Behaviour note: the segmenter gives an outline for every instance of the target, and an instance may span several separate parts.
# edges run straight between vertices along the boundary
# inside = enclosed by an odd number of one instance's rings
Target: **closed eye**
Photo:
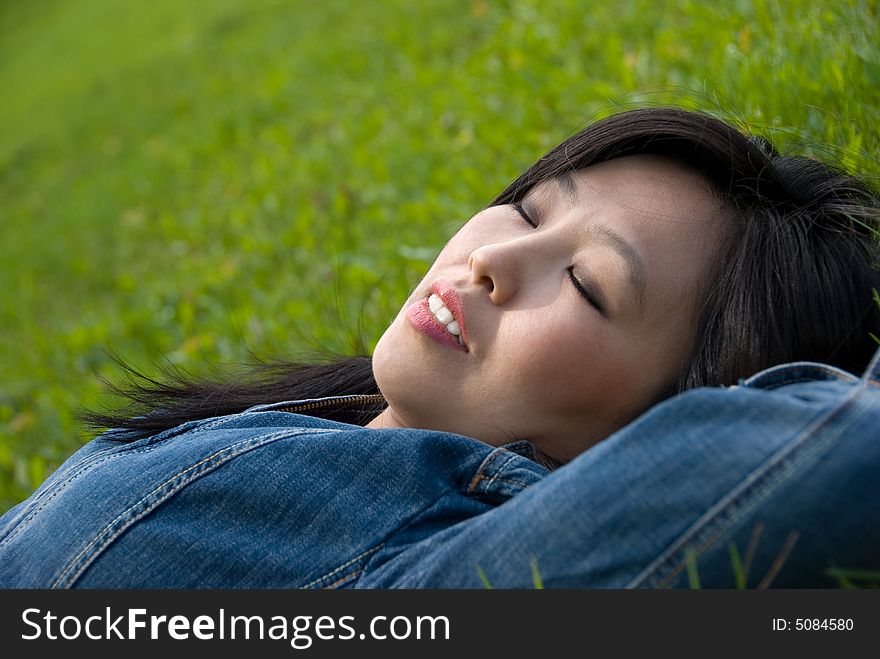
[[[534,228],[536,228],[537,224],[525,209],[520,203],[513,204],[514,208],[524,221]]]
[[[573,266],[568,269],[570,279],[580,295],[603,316],[606,316],[605,307],[604,296],[600,288],[592,281],[588,279],[581,280],[575,274]]]

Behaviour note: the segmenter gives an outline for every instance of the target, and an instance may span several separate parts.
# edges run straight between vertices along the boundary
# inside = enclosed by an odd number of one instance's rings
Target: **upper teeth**
[[[437,294],[431,294],[428,300],[428,305],[430,310],[441,324],[442,323],[451,334],[458,337],[459,343],[463,344],[460,327],[453,315],[443,303]]]

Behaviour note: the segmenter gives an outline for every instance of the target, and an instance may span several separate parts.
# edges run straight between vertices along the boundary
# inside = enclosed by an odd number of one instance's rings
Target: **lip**
[[[406,316],[412,326],[417,330],[439,343],[465,353],[469,352],[468,347],[468,337],[463,318],[461,301],[458,295],[452,287],[446,280],[439,279],[431,287],[431,292],[438,296],[459,324],[464,345],[459,344],[458,340],[449,333],[444,325],[438,321],[429,308],[427,298],[414,303],[406,309]]]

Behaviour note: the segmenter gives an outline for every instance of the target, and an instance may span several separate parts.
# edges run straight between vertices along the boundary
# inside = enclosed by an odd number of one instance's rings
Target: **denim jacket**
[[[548,471],[531,459],[531,444],[522,441],[499,449],[464,436],[425,430],[372,430],[282,410],[344,405],[347,396],[258,406],[234,415],[191,422],[142,440],[124,444],[101,436],[88,443],[62,465],[29,499],[0,518],[0,586],[24,588],[117,587],[331,588],[355,585],[364,572],[441,529],[494,508],[542,478]]]
[[[552,473],[537,463],[527,441],[496,448],[467,437],[429,430],[369,429],[297,414],[317,406],[350,404],[345,397],[257,406],[239,414],[191,422],[128,445],[99,436],[71,457],[30,498],[0,517],[0,587],[435,588],[480,588],[485,578],[495,587],[532,588],[535,571],[546,587],[688,587],[690,574],[698,574],[702,587],[838,586],[829,568],[880,570],[880,350],[862,378],[826,365],[810,363],[781,364],[728,388],[701,388],[671,398]],[[738,575],[732,562],[733,549],[748,559]]]

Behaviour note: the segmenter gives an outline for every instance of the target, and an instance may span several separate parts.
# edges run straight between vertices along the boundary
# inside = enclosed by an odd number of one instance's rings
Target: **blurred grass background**
[[[0,11],[0,513],[24,497],[87,438],[73,417],[79,407],[111,404],[96,376],[120,377],[107,352],[113,350],[148,372],[163,358],[199,375],[212,363],[233,364],[257,355],[298,355],[317,345],[340,353],[368,352],[450,233],[539,155],[592,119],[623,108],[672,103],[719,113],[794,149],[880,180],[880,62],[877,2],[738,1],[732,2],[469,0],[355,2],[351,0],[150,0],[3,0]]]

